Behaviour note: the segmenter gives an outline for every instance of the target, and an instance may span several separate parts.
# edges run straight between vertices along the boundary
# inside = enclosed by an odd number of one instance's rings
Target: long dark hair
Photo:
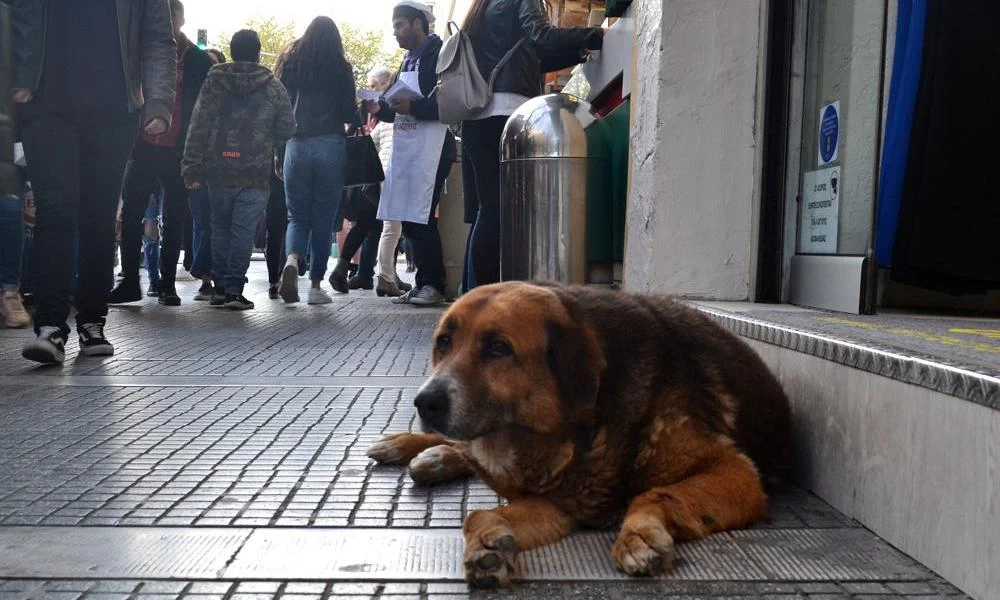
[[[482,29],[484,24],[486,10],[491,0],[474,0],[474,1],[467,14],[463,24],[463,31],[468,35],[474,35]],[[548,0],[526,0],[539,3],[543,12],[548,18],[549,12],[549,7]]]
[[[301,38],[292,43],[282,54],[276,66],[276,74],[286,87],[306,91],[324,90],[341,83],[346,79],[353,81],[352,67],[346,59],[341,34],[333,20],[324,16],[318,16],[312,21]]]

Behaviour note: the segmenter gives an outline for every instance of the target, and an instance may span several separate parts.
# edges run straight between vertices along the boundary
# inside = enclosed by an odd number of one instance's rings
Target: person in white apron
[[[446,126],[439,121],[437,102],[431,95],[437,81],[436,68],[442,41],[428,30],[435,17],[428,6],[412,0],[402,0],[393,9],[393,31],[399,45],[408,51],[400,70],[400,79],[419,86],[421,97],[410,100],[368,102],[365,107],[381,121],[393,122],[393,147],[379,204],[378,220],[402,221],[403,236],[412,243],[417,270],[415,287],[409,292],[392,300],[396,303],[407,303],[422,306],[432,306],[444,302],[445,270],[436,212],[444,182],[456,157],[455,139]]]

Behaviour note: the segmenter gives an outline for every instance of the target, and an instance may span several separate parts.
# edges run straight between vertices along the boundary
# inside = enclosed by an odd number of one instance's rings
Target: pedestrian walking
[[[238,310],[252,309],[255,305],[243,295],[257,225],[266,209],[275,146],[284,144],[296,130],[293,112],[286,89],[266,66],[259,64],[261,46],[258,34],[250,30],[241,30],[232,37],[230,49],[233,62],[216,65],[209,73],[193,113],[183,163],[184,182],[194,191],[208,184],[211,205],[212,267],[215,292],[210,304]]]
[[[366,102],[366,108],[381,121],[394,123],[392,152],[378,210],[378,219],[402,222],[402,233],[413,245],[416,267],[416,285],[410,292],[393,299],[394,303],[432,306],[444,302],[445,273],[441,240],[438,229],[436,212],[446,177],[456,157],[456,143],[448,127],[439,121],[437,102],[432,93],[437,83],[436,67],[442,42],[438,36],[430,33],[430,25],[434,20],[433,11],[425,4],[411,0],[403,0],[394,7],[392,18],[394,35],[399,45],[408,51],[400,68],[400,78],[412,81],[414,73],[421,97],[390,102],[385,100]]]
[[[211,204],[207,185],[203,185],[197,189],[189,190],[188,203],[192,223],[191,240],[192,258],[189,270],[190,274],[201,281],[201,286],[193,298],[196,301],[210,301],[214,292],[212,276],[211,215]],[[222,63],[226,62],[225,55],[219,50],[211,49],[206,51],[213,66]]]
[[[79,256],[79,286],[74,297],[81,355],[111,355],[115,349],[104,333],[113,270],[116,211],[126,162],[140,126],[144,135],[157,136],[170,131],[173,115],[177,60],[169,6],[162,0],[93,0],[86,2],[20,1],[13,17],[14,62],[14,98],[18,105],[18,121],[33,188],[36,210],[34,246],[35,338],[24,346],[23,357],[45,363],[62,363],[65,358],[65,344],[70,330],[66,322],[70,309],[70,283],[75,261],[74,244],[77,234],[86,251]]]
[[[171,108],[173,116],[170,129],[160,134],[141,133],[135,145],[125,178],[122,202],[122,234],[121,253],[123,278],[114,289],[108,300],[113,304],[134,302],[142,299],[139,275],[141,242],[143,232],[142,221],[155,180],[159,180],[164,189],[164,196],[161,226],[163,232],[160,256],[159,303],[166,306],[179,306],[181,302],[175,287],[178,262],[184,241],[184,232],[188,201],[188,192],[181,177],[180,164],[192,112],[203,82],[211,65],[208,54],[190,41],[181,30],[184,23],[184,6],[180,0],[169,0],[173,34],[176,44],[176,97]]]
[[[589,51],[601,49],[604,31],[600,28],[557,28],[550,25],[540,0],[474,0],[465,21],[463,31],[469,36],[480,72],[487,81],[498,66],[491,101],[479,114],[462,122],[463,186],[467,221],[475,221],[468,240],[465,289],[500,281],[500,139],[509,116],[522,104],[542,91],[542,73],[559,70],[582,62]],[[505,64],[500,65],[501,60],[519,44]]]
[[[309,275],[311,286],[308,296],[308,304],[327,304],[332,299],[321,287],[327,268],[331,248],[334,218],[338,211],[343,190],[346,155],[345,125],[358,126],[354,79],[351,66],[345,58],[341,34],[334,21],[327,17],[317,17],[311,23],[302,37],[295,41],[283,55],[276,69],[293,102],[296,124],[295,134],[286,145],[282,168],[288,212],[285,265],[282,271],[279,292],[285,303],[299,302],[298,281],[299,259],[304,257],[309,246]]]

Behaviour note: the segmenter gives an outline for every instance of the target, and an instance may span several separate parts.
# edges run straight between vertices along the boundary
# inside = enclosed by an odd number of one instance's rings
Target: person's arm
[[[289,96],[283,85],[276,78],[273,82],[273,90],[272,98],[276,108],[273,127],[273,141],[276,146],[282,146],[294,135],[296,127],[296,123],[294,114]]]
[[[11,54],[13,71],[12,80],[13,95],[15,102],[22,103],[29,101],[35,91],[36,79],[41,72],[42,48],[43,32],[36,29],[43,24],[42,3],[30,0],[14,0],[10,7],[11,25],[9,50]]]
[[[436,96],[433,92],[437,81],[436,69],[438,61],[438,52],[421,60],[419,67],[418,78],[421,90],[425,97],[411,102],[410,107],[410,114],[418,120],[429,121],[439,121],[439,110]]]
[[[555,53],[539,56],[541,72],[546,73],[557,71],[580,64],[585,60],[586,54],[578,50],[562,53]]]
[[[161,119],[168,130],[171,122],[176,92],[176,44],[173,38],[171,16],[168,2],[161,0],[144,0],[142,4],[143,16],[141,57],[132,57],[137,60],[141,60],[142,70],[142,86],[145,103],[143,110],[142,127],[149,127],[156,120]]]
[[[342,105],[341,110],[347,119],[345,123],[351,131],[355,131],[360,127],[361,123],[359,115],[359,109],[356,98],[356,85],[352,74],[348,72],[343,87],[345,92],[341,99]]]
[[[518,4],[518,21],[523,37],[533,44],[540,57],[548,54],[565,56],[567,53],[585,50],[599,50],[603,43],[603,30],[599,28],[559,28],[551,26],[538,0],[516,0]]]
[[[216,82],[215,77],[209,76],[202,87],[193,111],[190,125],[188,130],[182,162],[182,173],[186,185],[190,188],[197,187],[204,183],[204,160],[207,153],[213,126],[218,123],[221,109],[223,90]]]

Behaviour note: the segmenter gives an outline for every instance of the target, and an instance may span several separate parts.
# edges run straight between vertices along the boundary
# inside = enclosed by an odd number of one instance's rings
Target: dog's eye
[[[512,355],[514,350],[505,342],[495,340],[488,343],[486,347],[486,355],[491,358],[500,358]]]
[[[436,345],[436,349],[439,354],[446,354],[450,348],[451,342],[451,337],[447,335],[442,335],[437,338]]]

